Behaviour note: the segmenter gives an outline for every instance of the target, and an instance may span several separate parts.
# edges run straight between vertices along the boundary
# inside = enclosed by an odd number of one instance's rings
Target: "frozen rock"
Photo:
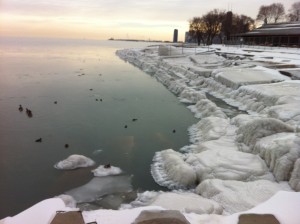
[[[269,109],[268,113],[269,117],[279,119],[285,122],[289,122],[293,125],[300,124],[300,101],[297,103],[286,104],[273,106]]]
[[[286,124],[279,120],[272,118],[258,118],[248,122],[244,125],[240,126],[238,130],[237,131],[237,141],[242,144],[240,144],[240,150],[243,151],[252,151],[255,144],[259,139],[267,136],[282,132],[292,132],[294,131],[293,127],[290,126]]]
[[[216,149],[229,150],[233,150],[238,151],[238,147],[233,137],[229,136],[223,136],[216,140],[212,140],[204,142],[202,142],[197,145],[196,145],[193,147],[191,149],[193,153],[199,153],[208,150]]]
[[[168,192],[164,192],[166,193],[161,193],[149,204],[152,206],[158,206],[162,207],[166,209],[174,210],[178,210],[182,212],[188,213],[205,214],[222,214],[223,209],[222,208],[219,204],[214,201],[204,198],[196,194],[192,193]]]
[[[109,194],[127,192],[132,191],[131,178],[131,176],[125,175],[114,175],[116,176],[95,177],[90,181],[86,184],[79,187],[66,192],[65,194],[72,196],[76,201],[77,203],[90,202],[94,201],[104,195],[108,195]]]
[[[192,167],[184,161],[184,155],[171,149],[167,149],[156,153],[153,159],[153,163],[151,166],[151,173],[155,181],[159,184],[167,187],[171,189],[180,188],[188,188],[196,185],[196,174]]]
[[[95,176],[100,177],[112,175],[117,175],[122,173],[122,170],[118,167],[111,166],[107,167],[104,165],[100,165],[99,167],[91,171],[94,175]]]
[[[195,112],[195,117],[197,118],[214,117],[227,118],[226,114],[214,103],[211,101],[207,99],[202,99],[198,101],[196,105],[187,106],[194,114]]]
[[[280,184],[266,180],[259,180],[251,182],[243,182],[239,181],[227,180],[212,179],[210,180],[206,180],[197,186],[196,192],[204,197],[211,199],[215,201],[221,205],[224,209],[224,214],[230,214],[247,210],[267,200],[273,196],[277,192],[282,190],[291,191],[290,187],[286,184]]]
[[[173,46],[170,46],[160,45],[158,51],[158,55],[161,56],[167,56],[178,55],[182,54],[182,50]]]
[[[193,125],[188,129],[190,137],[190,141],[193,143],[219,139],[221,137],[227,135],[227,134],[232,135],[234,131],[234,127],[231,126],[228,119],[217,117],[208,117],[201,119],[197,124]]]
[[[70,156],[66,159],[61,161],[54,165],[55,168],[57,169],[66,170],[70,170],[83,167],[89,167],[94,165],[95,163],[94,161],[89,158],[82,155],[77,155],[75,154]]]
[[[241,114],[238,115],[231,119],[230,123],[233,125],[237,126],[238,127],[244,126],[247,123],[255,119],[262,118],[261,116],[257,115]]]
[[[300,157],[300,137],[294,133],[280,133],[272,135],[259,139],[261,140],[257,141],[253,150],[254,153],[258,153],[266,162],[270,169],[273,173],[277,181],[288,181],[291,175],[294,165],[295,161]]]
[[[294,165],[294,168],[292,172],[291,177],[289,181],[289,183],[292,188],[293,189],[298,192],[300,191],[300,158],[298,159],[297,159]]]
[[[233,68],[219,69],[217,74],[215,74],[216,80],[224,85],[233,89],[236,89],[244,85],[250,85],[257,84],[272,83],[286,80],[290,80],[291,79],[287,77],[283,75],[282,75],[277,71],[260,67],[261,68],[257,67],[252,69],[250,68]]]
[[[198,91],[195,90],[190,88],[187,88],[183,91],[182,91],[179,98],[181,102],[190,103],[197,103],[199,100],[206,99],[206,97],[205,93]]]
[[[193,167],[197,174],[198,180],[200,182],[207,179],[237,180],[244,181],[251,181],[259,179],[273,179],[273,176],[269,172],[267,167],[264,161],[257,155],[250,154],[232,150],[212,149],[196,154],[190,154],[187,156],[186,163]]]

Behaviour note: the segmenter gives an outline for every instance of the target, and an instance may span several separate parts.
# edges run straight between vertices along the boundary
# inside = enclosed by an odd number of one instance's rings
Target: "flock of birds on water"
[[[27,108],[24,109],[26,109],[26,113],[29,118],[32,118],[33,116],[33,114],[31,110]],[[19,108],[18,108],[20,112],[24,112],[22,111],[24,110],[22,105],[19,105]],[[35,140],[35,142],[40,143],[42,142],[42,138],[39,138]],[[97,98],[94,100],[98,101],[103,102],[103,99],[102,98],[98,99]],[[132,121],[133,122],[134,122],[138,120],[137,118],[133,118]],[[64,147],[67,148],[69,147],[69,144],[65,144]],[[174,129],[173,128],[172,133],[176,133],[176,130]],[[125,129],[128,128],[128,125],[125,125],[124,127]],[[82,73],[83,74],[79,75],[77,76],[82,76],[86,74]],[[57,104],[57,101],[54,101],[54,104]],[[88,90],[93,91],[93,89],[91,88]],[[100,77],[103,74],[99,74]]]

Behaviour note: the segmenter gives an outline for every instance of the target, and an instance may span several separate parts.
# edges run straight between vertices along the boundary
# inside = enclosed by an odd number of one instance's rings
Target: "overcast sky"
[[[0,36],[32,36],[76,38],[99,39],[107,39],[111,37],[118,38],[154,39],[165,40],[171,40],[173,31],[176,27],[179,31],[179,36],[182,41],[184,37],[184,32],[188,30],[188,20],[195,16],[200,16],[215,8],[225,10],[232,9],[233,13],[242,14],[255,18],[261,5],[267,5],[281,1],[265,0],[162,0],[153,0],[149,1],[139,0],[0,0]],[[296,0],[281,0],[287,11]]]

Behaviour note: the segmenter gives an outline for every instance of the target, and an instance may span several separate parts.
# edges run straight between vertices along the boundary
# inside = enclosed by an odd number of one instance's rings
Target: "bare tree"
[[[285,11],[284,7],[282,3],[274,3],[270,5],[270,12],[272,19],[273,17],[274,23],[277,23],[280,19],[284,18],[285,12]]]
[[[257,20],[265,21],[264,22],[264,24],[268,24],[269,20],[271,19],[270,12],[270,7],[265,5],[262,5],[260,8],[257,16]]]
[[[277,20],[283,19],[285,14],[285,10],[283,4],[281,3],[273,3],[273,4],[266,6],[267,5],[262,5],[259,10],[259,12],[257,16],[257,20],[261,20],[264,21],[264,24],[267,24],[271,22],[277,23],[279,21]]]
[[[295,2],[295,4],[294,2],[289,10],[289,14],[287,16],[290,22],[291,21],[299,21],[300,19],[300,2]]]
[[[212,44],[213,39],[216,35],[220,33],[222,25],[222,23],[224,20],[225,16],[225,12],[217,9],[214,9],[203,16],[203,22],[205,26],[206,40],[206,44],[208,45]]]
[[[205,29],[202,17],[195,17],[189,21],[189,34],[194,38],[197,40],[198,46],[200,45],[201,41],[204,42],[204,38],[205,30],[207,29]]]

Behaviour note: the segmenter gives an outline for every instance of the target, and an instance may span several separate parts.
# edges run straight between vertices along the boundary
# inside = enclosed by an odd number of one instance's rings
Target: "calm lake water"
[[[147,46],[154,43],[119,42],[112,41],[64,40],[3,38],[0,41],[0,176],[1,180],[0,189],[0,219],[15,214],[44,199],[61,194],[66,191],[84,184],[93,178],[90,168],[67,171],[56,170],[52,165],[72,154],[82,154],[95,160],[98,165],[110,163],[119,167],[128,174],[133,174],[133,189],[144,190],[156,190],[161,189],[153,180],[150,173],[150,167],[154,153],[163,149],[172,148],[177,150],[188,143],[187,128],[196,121],[191,112],[172,94],[161,84],[152,77],[118,58],[115,54],[116,49]],[[32,109],[33,118],[27,118],[25,111],[19,112],[18,108],[20,104],[25,108]],[[43,138],[41,144],[34,141],[39,138]],[[137,122],[132,122],[132,118],[137,118]],[[68,149],[63,146],[69,144]],[[171,132],[176,128],[176,133]]]

